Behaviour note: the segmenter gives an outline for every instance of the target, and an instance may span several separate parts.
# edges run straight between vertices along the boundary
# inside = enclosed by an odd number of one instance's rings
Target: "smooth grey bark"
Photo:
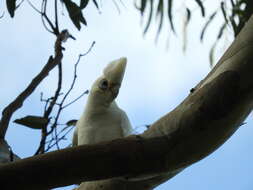
[[[102,183],[89,188],[89,190],[106,189],[129,189],[133,190],[146,189],[152,189],[154,186],[175,175],[186,167],[198,161],[211,153],[224,143],[240,126],[252,109],[253,103],[253,82],[252,78],[253,68],[253,15],[249,21],[223,56],[218,63],[205,79],[200,82],[183,102],[171,112],[164,116],[156,122],[146,131],[142,134],[93,145],[86,145],[53,152],[21,160],[11,164],[7,164],[0,167],[1,188],[6,189],[37,189],[50,188],[73,184],[83,181],[106,180]],[[86,187],[81,187],[80,190],[86,190]],[[114,177],[114,181],[109,179]]]

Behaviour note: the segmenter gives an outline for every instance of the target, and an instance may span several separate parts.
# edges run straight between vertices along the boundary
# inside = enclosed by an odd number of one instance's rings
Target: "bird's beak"
[[[104,75],[109,82],[111,87],[111,85],[113,86],[118,85],[120,86],[124,76],[127,60],[125,57],[123,57],[119,59],[111,62],[104,70]]]

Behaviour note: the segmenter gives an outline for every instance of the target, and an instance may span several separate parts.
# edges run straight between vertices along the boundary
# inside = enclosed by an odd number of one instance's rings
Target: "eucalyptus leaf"
[[[49,119],[39,116],[29,115],[28,116],[18,119],[14,120],[15,123],[26,126],[27,127],[34,129],[41,129],[46,126],[49,121]]]
[[[218,41],[222,36],[227,25],[225,22],[220,28],[217,38]]]
[[[186,21],[186,25],[188,25],[190,21],[191,17],[191,12],[189,8],[186,8],[186,12],[187,16]]]
[[[82,29],[81,28],[81,26],[80,22],[84,24],[85,25],[87,25],[87,23],[83,15],[81,10],[82,10],[78,5],[70,0],[63,0],[64,3],[66,7],[71,20],[78,30]]]
[[[68,126],[76,126],[76,124],[78,120],[74,119],[70,120],[65,124]]]
[[[227,16],[226,12],[224,2],[221,2],[221,8],[224,19],[227,24],[228,22]]]
[[[86,8],[86,7],[88,4],[89,0],[81,0],[80,3],[80,8],[82,9]]]
[[[160,0],[158,4],[157,11],[157,16],[160,15],[160,20],[157,33],[157,37],[156,38],[158,37],[162,28],[163,22],[164,12],[163,7],[164,9],[164,5],[162,0]]]
[[[99,9],[99,8],[98,4],[96,0],[93,0],[93,2],[97,9]]]
[[[205,9],[201,0],[195,0],[196,2],[199,6],[200,7],[202,16],[205,17]]]
[[[147,1],[148,0],[141,0],[141,5],[140,9],[142,16],[144,12],[146,7]]]
[[[217,43],[217,40],[212,46],[209,53],[209,59],[210,67],[213,67],[214,61],[214,55]]]
[[[200,40],[203,41],[204,35],[207,28],[213,20],[217,13],[217,11],[216,11],[212,14],[211,15],[206,23],[203,28],[200,36]]]
[[[15,13],[16,7],[16,1],[18,0],[6,0],[7,9],[11,17],[13,18]]]
[[[174,27],[172,13],[173,0],[168,0],[168,16],[171,28],[173,32],[175,32]]]
[[[144,30],[144,34],[147,32],[150,26],[153,14],[153,0],[150,0],[150,11],[148,20]]]

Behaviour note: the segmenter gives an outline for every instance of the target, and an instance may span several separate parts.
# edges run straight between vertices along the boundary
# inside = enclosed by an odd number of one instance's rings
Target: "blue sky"
[[[77,31],[66,17],[60,23],[62,28],[67,28],[77,38],[76,42],[70,40],[65,44],[64,61],[64,72],[65,92],[71,81],[73,73],[73,66],[79,53],[86,52],[93,40],[97,43],[88,55],[82,59],[78,69],[78,79],[77,84],[69,100],[73,99],[90,87],[92,83],[100,74],[107,63],[122,56],[126,56],[128,60],[127,70],[117,102],[127,113],[134,127],[152,123],[177,106],[188,94],[190,89],[196,85],[210,70],[208,58],[209,50],[216,36],[221,17],[210,27],[203,44],[199,42],[200,30],[204,23],[197,8],[194,12],[192,22],[189,27],[188,36],[188,47],[186,53],[182,52],[182,24],[179,18],[184,14],[181,10],[182,5],[177,6],[175,20],[177,31],[176,37],[165,27],[161,33],[158,42],[155,44],[156,29],[153,24],[153,29],[143,36],[142,20],[138,12],[133,8],[132,3],[127,3],[126,7],[122,6],[120,15],[112,2],[104,1],[100,13],[91,5],[84,14],[88,22],[88,27],[83,27],[81,32]],[[1,110],[21,92],[47,61],[48,57],[53,53],[54,37],[44,30],[39,16],[26,3],[17,11],[15,19],[10,19],[6,11],[4,18],[0,20],[1,27],[0,34],[1,41],[0,50],[1,60],[0,81],[1,91],[0,96],[1,102],[0,106]],[[171,180],[156,188],[156,190],[172,189],[177,190],[192,189],[211,190],[216,189],[221,190],[225,189],[234,190],[252,190],[253,182],[251,177],[253,154],[252,150],[253,142],[251,137],[253,133],[252,124],[252,116],[250,115],[247,121],[222,147],[206,158],[188,168]],[[32,156],[38,145],[40,135],[39,131],[28,129],[22,126],[11,123],[7,135],[7,140],[17,154],[22,157]],[[40,101],[40,92],[49,97],[53,95],[56,84],[56,75],[53,71],[49,76],[38,88],[35,92],[25,103],[23,107],[14,114],[12,120],[31,114],[40,116],[43,112],[43,105]],[[62,124],[71,119],[78,119],[84,108],[86,97],[84,97],[64,111],[61,120]],[[227,31],[227,37],[217,50],[216,61],[221,56],[231,41],[231,31]],[[206,5],[212,10],[218,7],[217,0]],[[6,10],[5,4],[1,1],[0,10]],[[70,144],[71,134],[68,141],[63,144]],[[72,189],[69,187],[59,188],[60,189]],[[166,49],[166,41],[170,43]]]

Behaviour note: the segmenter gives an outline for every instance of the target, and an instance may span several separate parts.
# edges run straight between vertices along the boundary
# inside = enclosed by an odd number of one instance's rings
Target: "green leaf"
[[[186,21],[186,25],[188,25],[190,21],[191,17],[191,12],[189,8],[186,8],[186,12],[187,16]]]
[[[15,123],[20,124],[33,129],[41,129],[43,128],[48,124],[49,120],[49,119],[39,116],[29,115],[25,117],[22,117],[24,118],[14,120]]]
[[[229,19],[232,26],[234,33],[235,38],[239,33],[239,31],[236,23],[233,16],[232,15]]]
[[[150,11],[148,20],[146,26],[144,30],[144,34],[145,34],[150,26],[153,14],[153,0],[150,0]]]
[[[67,9],[69,15],[71,20],[78,30],[82,29],[81,28],[81,26],[80,22],[84,24],[85,25],[87,25],[87,23],[83,15],[80,7],[75,4],[75,3],[70,0],[63,0]]]
[[[210,67],[213,67],[214,63],[214,56],[217,43],[217,40],[212,46],[210,51],[209,54],[209,59]]]
[[[217,14],[216,10],[209,18],[207,22],[206,23],[203,28],[200,36],[200,40],[203,41],[204,35],[207,28],[216,15]]]
[[[84,23],[82,24],[87,25],[87,23],[85,19],[82,14],[81,14],[79,19],[81,23]]]
[[[235,4],[233,0],[230,0],[232,7],[235,7]]]
[[[76,126],[76,124],[78,120],[74,119],[70,120],[65,124],[68,126]]]
[[[196,2],[199,6],[201,10],[202,17],[205,17],[205,9],[201,0],[195,0]]]
[[[173,32],[175,32],[174,27],[172,15],[172,8],[173,4],[172,6],[173,0],[168,0],[168,16],[171,28]]]
[[[142,16],[144,12],[146,7],[147,1],[148,0],[141,0],[141,5],[140,9]]]
[[[224,4],[224,2],[221,2],[221,8],[224,19],[227,24],[228,22],[227,16]]]
[[[82,9],[86,8],[86,7],[88,4],[89,0],[81,0],[80,3],[80,8]]]
[[[213,67],[214,63],[214,56],[216,48],[217,45],[219,41],[222,36],[227,25],[226,21],[220,28],[219,33],[218,33],[216,41],[214,43],[211,48],[209,53],[209,57],[210,67]]]
[[[97,9],[99,9],[99,8],[98,4],[96,0],[93,0],[93,2]]]
[[[225,22],[221,27],[218,34],[217,39],[218,40],[222,37],[225,27],[226,29],[227,24]]]
[[[14,15],[16,8],[16,0],[6,0],[7,9],[9,13],[12,18],[14,17]]]
[[[158,4],[157,11],[157,15],[156,13],[157,17],[160,13],[160,20],[158,29],[157,33],[157,37],[156,38],[158,37],[160,32],[162,28],[163,22],[164,12],[163,8],[164,8],[163,0],[160,0]]]
[[[186,8],[186,17],[185,21],[183,25],[183,49],[182,47],[183,51],[184,52],[185,52],[187,47],[187,33],[188,25],[190,21],[191,17],[191,12],[189,8]]]

